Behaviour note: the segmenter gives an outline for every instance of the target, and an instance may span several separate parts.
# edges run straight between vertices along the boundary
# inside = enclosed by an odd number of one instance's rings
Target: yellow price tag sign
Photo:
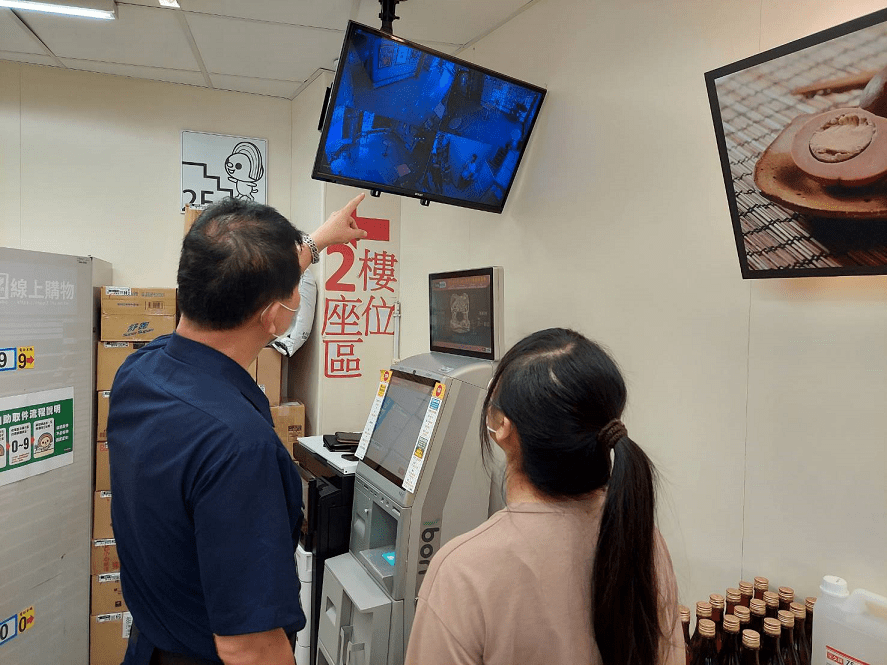
[[[33,346],[17,347],[17,369],[33,369],[34,367],[35,355]]]
[[[34,607],[33,606],[23,611],[19,612],[18,627],[18,632],[21,633],[33,627],[35,619]]]

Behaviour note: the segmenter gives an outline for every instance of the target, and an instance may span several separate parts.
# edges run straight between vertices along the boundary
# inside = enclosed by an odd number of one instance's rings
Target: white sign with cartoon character
[[[228,196],[255,201],[263,204],[267,203],[267,141],[260,139],[213,134],[184,130],[182,137],[181,210],[187,205],[196,206],[207,205]]]

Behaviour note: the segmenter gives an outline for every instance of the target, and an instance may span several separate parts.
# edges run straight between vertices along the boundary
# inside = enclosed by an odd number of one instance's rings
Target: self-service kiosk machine
[[[481,409],[499,349],[494,342],[493,325],[501,292],[500,269],[489,269],[483,298],[491,300],[489,306],[478,305],[489,341],[469,345],[484,347],[487,358],[431,352],[403,360],[384,371],[358,448],[349,552],[326,561],[318,628],[317,665],[402,665],[418,593],[432,556],[447,541],[480,525],[489,515],[491,481],[483,464],[478,434],[481,422]],[[471,316],[466,287],[438,297],[444,304],[451,300],[458,306],[445,312],[463,331],[478,323],[466,324],[462,315]],[[432,292],[432,315],[434,319],[435,296]]]

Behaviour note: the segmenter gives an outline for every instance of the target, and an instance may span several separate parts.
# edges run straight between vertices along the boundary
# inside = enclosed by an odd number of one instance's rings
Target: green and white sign
[[[73,387],[0,398],[0,486],[55,469],[73,463]]]

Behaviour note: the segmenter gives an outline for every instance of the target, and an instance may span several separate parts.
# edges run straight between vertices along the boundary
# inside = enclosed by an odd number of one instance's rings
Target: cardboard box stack
[[[286,378],[287,374],[287,364],[283,355],[271,348],[263,348],[254,364],[250,367],[250,371],[259,386],[268,397],[275,430],[292,457],[299,436],[305,436],[305,406],[297,401],[288,402],[284,401],[287,390]]]
[[[173,332],[176,318],[176,291],[171,288],[137,288],[108,286],[101,289],[100,340],[98,344],[96,375],[97,407],[93,531],[93,544],[91,556],[91,578],[90,665],[119,665],[124,655],[132,622],[120,589],[120,564],[114,539],[110,513],[111,493],[107,432],[108,410],[115,374],[126,358],[155,337]]]
[[[268,398],[271,407],[275,407],[280,405],[283,388],[284,370],[286,366],[283,355],[274,349],[267,348],[262,349],[256,361],[254,378],[259,386]]]
[[[295,447],[300,437],[305,435],[305,409],[304,404],[297,402],[287,402],[271,408],[271,412],[275,430],[278,435],[292,457],[294,457]]]

